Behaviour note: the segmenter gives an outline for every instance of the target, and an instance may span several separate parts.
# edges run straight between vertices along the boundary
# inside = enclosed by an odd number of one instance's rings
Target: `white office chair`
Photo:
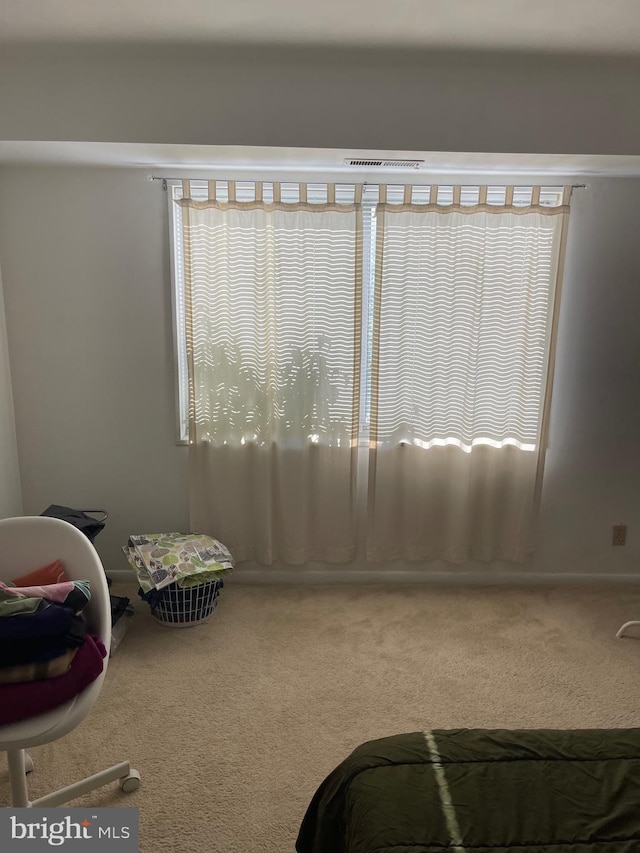
[[[0,580],[6,582],[60,559],[69,580],[89,579],[92,597],[84,612],[92,632],[101,638],[108,651],[110,645],[111,619],[109,591],[101,562],[93,545],[76,527],[57,518],[30,516],[0,520]],[[141,775],[126,761],[32,801],[28,799],[26,773],[33,769],[33,763],[25,749],[58,740],[80,724],[90,711],[102,688],[108,662],[107,656],[101,675],[74,699],[46,713],[7,725],[0,725],[0,751],[7,751],[13,807],[56,806],[118,779],[123,792],[131,792],[139,787]]]

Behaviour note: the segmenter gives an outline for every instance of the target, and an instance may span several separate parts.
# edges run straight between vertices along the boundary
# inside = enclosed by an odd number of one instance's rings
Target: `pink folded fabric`
[[[0,580],[0,589],[4,590],[7,594],[19,597],[23,596],[28,597],[45,598],[52,601],[63,604],[68,596],[75,588],[73,582],[65,582],[52,584],[33,586],[9,586]]]
[[[69,701],[79,694],[101,674],[104,665],[103,660],[107,654],[105,647],[100,638],[94,635],[87,634],[84,644],[79,647],[69,669],[65,674],[40,681],[0,685],[0,725],[12,723],[44,713]]]

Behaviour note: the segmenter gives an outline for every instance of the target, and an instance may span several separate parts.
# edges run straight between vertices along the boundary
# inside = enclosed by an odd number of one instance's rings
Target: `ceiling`
[[[63,43],[88,42],[103,43],[131,42],[244,43],[266,44],[394,46],[496,50],[521,50],[572,53],[640,55],[640,0],[324,0],[318,4],[303,0],[151,0],[110,0],[103,2],[79,0],[2,0],[0,7],[0,43],[58,42]]]
[[[63,46],[77,44],[115,45],[141,43],[159,47],[172,44],[357,46],[512,51],[640,57],[640,0],[407,0],[325,0],[319,4],[304,0],[111,0],[101,3],[82,0],[0,0],[0,49],[45,43]],[[474,174],[607,176],[640,175],[640,157],[444,153],[318,150],[308,149],[67,142],[0,142],[0,165],[26,163],[137,167],[166,176],[210,174],[222,168],[226,177],[249,177],[251,170],[284,174],[318,172],[319,179],[336,180],[345,172],[344,156],[425,159],[419,172],[404,171],[404,178],[454,173],[472,180]],[[362,180],[392,178],[378,171]]]

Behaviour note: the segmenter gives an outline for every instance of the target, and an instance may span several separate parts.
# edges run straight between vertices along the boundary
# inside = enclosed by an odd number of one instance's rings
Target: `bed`
[[[640,853],[640,729],[608,730],[459,730],[434,730],[398,735],[362,744],[326,778],[313,797],[302,822],[296,845],[297,853],[442,853],[446,851],[477,853]]]

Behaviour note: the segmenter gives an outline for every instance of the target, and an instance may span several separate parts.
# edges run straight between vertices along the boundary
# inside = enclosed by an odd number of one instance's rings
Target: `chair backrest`
[[[94,547],[82,532],[67,522],[56,518],[37,516],[24,516],[0,520],[0,580],[6,582],[47,565],[58,559],[62,562],[65,573],[70,580],[89,580],[91,590],[91,601],[84,612],[91,630],[102,639],[107,649],[109,649],[111,633],[111,612],[108,586],[102,564]]]

